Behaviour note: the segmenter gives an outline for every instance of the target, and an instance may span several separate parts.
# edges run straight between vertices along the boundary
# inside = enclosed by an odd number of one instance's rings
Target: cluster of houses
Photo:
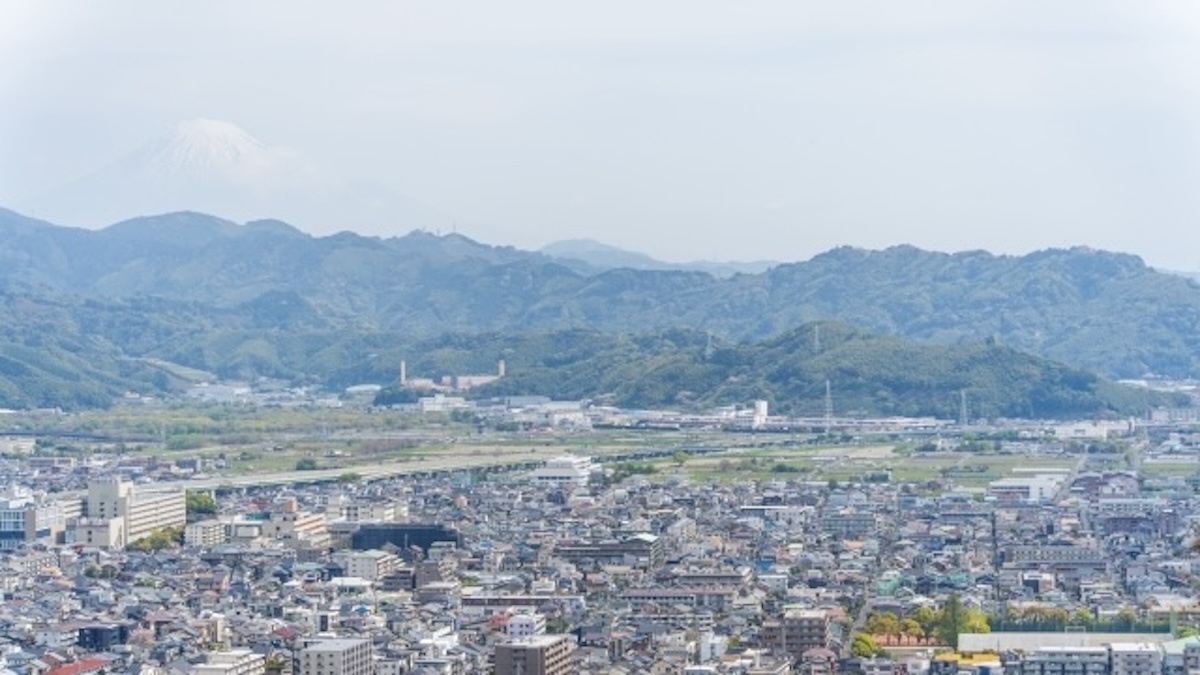
[[[875,675],[1182,675],[1200,672],[1200,641],[1183,635],[1200,622],[1195,595],[1200,564],[1190,537],[1200,505],[1187,481],[1155,481],[1084,456],[1075,470],[1019,473],[977,491],[959,490],[950,482],[813,482],[786,475],[777,480],[696,483],[681,471],[613,480],[603,466],[582,457],[561,457],[532,472],[491,473],[484,479],[465,471],[372,481],[333,481],[302,486],[245,488],[213,493],[216,509],[189,507],[185,494],[131,479],[127,472],[88,471],[82,478],[69,466],[31,467],[26,461],[0,500],[0,675],[176,674],[233,675],[581,674],[746,675],[864,673]],[[963,633],[951,641],[927,631],[874,635],[872,615],[911,617],[951,601],[989,618],[990,633]],[[880,649],[867,655],[854,648],[862,634]],[[29,479],[70,475],[67,483]]]

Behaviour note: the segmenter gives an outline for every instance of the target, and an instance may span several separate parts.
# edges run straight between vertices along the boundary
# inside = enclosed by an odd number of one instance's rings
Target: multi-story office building
[[[554,555],[569,561],[590,560],[597,564],[615,563],[620,564],[627,561],[639,567],[657,567],[665,561],[666,553],[659,537],[646,533],[639,533],[619,539],[593,542],[571,542],[557,545],[554,550]]]
[[[62,531],[65,520],[64,511],[57,502],[39,500],[28,490],[14,485],[0,493],[0,551],[15,549],[26,543],[41,541],[51,541]]]
[[[294,675],[373,675],[372,651],[371,642],[365,639],[323,639],[305,641],[299,653],[299,667]]]
[[[495,647],[495,675],[566,675],[575,672],[572,662],[574,646],[570,637],[566,635],[537,635],[510,640]]]
[[[118,645],[123,645],[128,641],[132,625],[124,623],[98,623],[82,626],[78,630],[76,644],[88,651],[98,652],[107,651]]]
[[[801,610],[792,609],[785,611],[780,619],[766,622],[763,626],[763,640],[765,645],[790,654],[796,662],[800,662],[802,655],[808,650],[816,648],[826,649],[830,648],[832,623],[829,613],[823,610]]]

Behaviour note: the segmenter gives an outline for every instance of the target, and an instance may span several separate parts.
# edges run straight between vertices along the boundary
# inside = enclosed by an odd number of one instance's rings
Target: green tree
[[[910,637],[919,638],[924,636],[924,630],[919,622],[912,618],[906,618],[900,621],[900,634]]]
[[[316,460],[312,458],[302,458],[296,462],[295,467],[296,471],[309,471],[318,469],[319,466]]]
[[[940,641],[955,650],[958,650],[958,638],[961,628],[966,621],[965,611],[961,603],[960,597],[956,594],[951,594],[942,608],[936,627],[936,634]]]
[[[681,467],[691,458],[690,454],[681,450],[673,453],[672,460],[677,467]]]
[[[217,505],[215,500],[210,493],[202,491],[189,491],[186,495],[186,511],[189,516],[198,515],[211,515],[217,513]]]
[[[361,474],[354,472],[341,473],[337,478],[337,482],[343,484],[350,484],[359,482],[362,478]]]
[[[855,634],[852,639],[851,646],[851,654],[856,657],[863,658],[869,658],[877,656],[884,653],[870,634],[860,632]]]
[[[920,606],[912,614],[911,618],[917,622],[920,626],[924,635],[928,636],[934,634],[939,618],[938,613],[926,606]]]
[[[271,673],[273,675],[280,675],[284,669],[288,664],[287,659],[281,654],[275,653],[267,657],[264,666],[267,673]]]
[[[143,538],[129,544],[128,548],[139,552],[151,552],[174,547],[182,543],[183,529],[179,528],[168,527],[155,530]]]
[[[1071,623],[1075,625],[1090,626],[1094,623],[1095,618],[1089,609],[1081,607],[1076,610],[1071,616]]]
[[[867,629],[871,634],[878,635],[895,635],[899,633],[900,629],[900,624],[899,620],[895,614],[890,612],[872,614],[869,618],[866,625]]]
[[[960,627],[959,633],[990,633],[990,626],[984,613],[978,609],[967,609],[964,615],[964,620]]]

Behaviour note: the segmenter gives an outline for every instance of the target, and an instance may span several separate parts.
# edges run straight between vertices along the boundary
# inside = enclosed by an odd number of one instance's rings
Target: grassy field
[[[126,407],[59,416],[15,416],[4,419],[13,429],[34,430],[43,441],[50,439],[55,451],[77,455],[118,452],[124,455],[222,459],[226,466],[215,473],[236,475],[293,471],[301,460],[313,461],[321,469],[343,468],[347,471],[384,463],[446,459],[520,460],[571,453],[599,456],[646,448],[693,446],[709,442],[693,434],[669,431],[602,430],[589,432],[481,432],[476,425],[446,416],[344,408],[339,409],[261,408],[193,403],[143,407]],[[107,440],[79,438],[79,434],[114,438]]]
[[[1187,477],[1200,473],[1200,463],[1176,463],[1142,462],[1139,468],[1141,474],[1148,477],[1166,477],[1170,476]]]
[[[831,447],[802,447],[785,450],[739,452],[691,458],[681,467],[670,461],[655,462],[662,475],[685,474],[694,481],[788,480],[837,481],[860,481],[870,474],[889,472],[892,482],[926,481],[947,478],[962,486],[981,487],[994,480],[1015,475],[1013,469],[1071,469],[1072,459],[1038,458],[1023,456],[953,453],[923,454],[906,456],[896,455],[891,446],[835,446]]]
[[[685,475],[695,481],[785,480],[858,481],[870,474],[890,473],[891,481],[925,481],[947,478],[962,486],[977,487],[1013,474],[1015,468],[1071,468],[1072,459],[965,453],[898,454],[892,444],[813,446],[809,436],[773,436],[646,430],[603,430],[587,432],[481,432],[472,424],[439,415],[422,416],[399,412],[356,409],[257,408],[193,403],[124,408],[73,415],[11,418],[20,428],[124,438],[108,442],[66,439],[55,440],[63,451],[82,453],[119,450],[127,454],[220,458],[227,464],[221,475],[272,473],[295,470],[298,462],[309,461],[324,469],[353,469],[392,462],[479,458],[521,460],[569,453],[600,456],[650,448],[720,447],[726,452],[689,457],[680,467],[670,460],[654,461],[658,476]],[[1144,464],[1146,473],[1191,475],[1196,466]]]

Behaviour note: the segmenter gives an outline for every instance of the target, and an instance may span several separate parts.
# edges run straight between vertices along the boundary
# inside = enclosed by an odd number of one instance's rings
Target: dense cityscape
[[[488,407],[431,395],[415,404],[363,413],[405,421],[412,431],[464,434],[441,450],[361,464],[329,430],[304,456],[275,448],[291,465],[266,473],[237,469],[227,447],[162,452],[97,437],[9,435],[0,444],[9,481],[0,508],[4,603],[0,612],[0,648],[5,671],[23,675],[87,675],[101,672],[323,675],[641,673],[997,675],[1179,675],[1195,668],[1200,656],[1195,487],[1200,481],[1200,438],[1181,410],[1126,421],[971,422],[907,419],[857,420],[854,429],[799,429],[800,421],[771,415],[766,405],[692,416],[650,411],[624,411],[530,397]],[[257,404],[190,403],[196,414]],[[25,419],[47,427],[72,416],[47,412]],[[348,391],[342,405],[361,405],[361,392]]]

